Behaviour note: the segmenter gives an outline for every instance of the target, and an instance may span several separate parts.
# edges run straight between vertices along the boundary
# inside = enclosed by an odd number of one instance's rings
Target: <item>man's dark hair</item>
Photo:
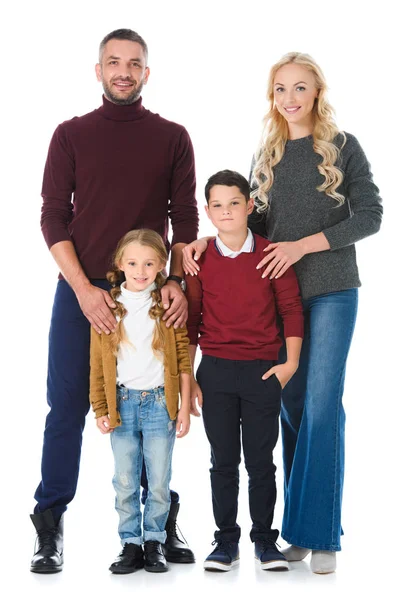
[[[213,175],[209,178],[205,187],[205,195],[208,205],[210,194],[211,188],[216,185],[222,185],[231,187],[235,186],[239,188],[240,191],[246,199],[246,203],[250,198],[250,188],[249,183],[246,178],[239,173],[235,171],[227,170],[222,170]]]
[[[145,56],[146,64],[148,59],[148,48],[146,43],[142,37],[137,33],[130,29],[118,29],[113,31],[104,37],[100,44],[99,51],[99,62],[101,63],[102,58],[105,46],[111,39],[125,40],[133,42],[140,44],[143,50]]]

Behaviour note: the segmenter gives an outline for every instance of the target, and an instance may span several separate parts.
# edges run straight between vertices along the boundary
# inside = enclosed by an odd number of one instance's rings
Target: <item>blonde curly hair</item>
[[[166,265],[168,258],[168,254],[161,236],[153,230],[145,229],[131,230],[119,241],[113,257],[113,269],[108,272],[106,276],[112,287],[110,294],[116,305],[116,309],[113,309],[114,314],[118,319],[116,330],[110,334],[111,347],[114,354],[117,355],[119,345],[127,340],[126,333],[123,321],[127,311],[123,304],[117,300],[121,293],[120,287],[124,278],[123,273],[119,268],[126,247],[135,241],[142,246],[146,246],[152,248],[156,253],[162,264]],[[165,312],[161,302],[161,288],[167,279],[164,270],[157,274],[155,281],[156,287],[151,293],[153,303],[149,310],[149,316],[155,320],[155,325],[152,343],[152,350],[158,358],[163,351],[165,342],[164,335],[160,322],[160,318]]]
[[[346,140],[344,132],[339,131],[334,119],[334,110],[327,100],[327,85],[322,71],[312,57],[307,54],[296,52],[292,52],[285,55],[271,68],[268,83],[267,98],[269,102],[269,110],[264,118],[261,139],[256,154],[251,183],[254,188],[251,195],[255,198],[258,212],[266,210],[268,206],[268,193],[274,183],[274,173],[273,168],[281,161],[289,135],[289,131],[287,121],[279,112],[274,103],[274,80],[279,69],[288,64],[296,64],[304,67],[313,74],[318,94],[313,107],[313,150],[323,158],[318,167],[318,171],[326,180],[316,189],[335,199],[339,204],[343,204],[344,196],[336,191],[343,180],[343,174],[339,167],[335,166]],[[342,134],[343,142],[340,148],[333,142],[338,135]]]

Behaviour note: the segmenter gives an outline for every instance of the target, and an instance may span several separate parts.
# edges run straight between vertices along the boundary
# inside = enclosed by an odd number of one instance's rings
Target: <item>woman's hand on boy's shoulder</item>
[[[268,370],[262,377],[263,381],[274,375],[276,376],[282,388],[283,389],[298,369],[298,364],[293,362],[286,362],[275,366]]]
[[[110,427],[110,421],[109,416],[105,415],[96,419],[96,424],[102,434],[106,434],[111,432],[115,429]]]
[[[189,431],[190,427],[190,414],[189,407],[180,409],[177,416],[176,423],[176,437],[179,438],[186,436]]]
[[[200,413],[198,407],[202,408],[203,404],[203,398],[201,389],[196,379],[192,375],[190,382],[190,414],[199,417]],[[195,403],[197,398],[197,404]]]

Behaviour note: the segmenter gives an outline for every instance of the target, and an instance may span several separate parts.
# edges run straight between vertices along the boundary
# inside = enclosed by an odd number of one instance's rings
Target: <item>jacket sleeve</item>
[[[108,411],[107,403],[104,385],[104,379],[102,353],[102,345],[101,334],[99,334],[91,327],[90,360],[90,401],[96,418],[107,415]]]
[[[184,373],[191,374],[192,372],[190,359],[188,347],[189,345],[189,340],[186,327],[185,327],[175,329],[175,337],[177,357],[178,367],[178,373]]]
[[[347,141],[342,151],[343,157],[343,163],[341,167],[344,172],[344,193],[350,216],[343,220],[327,228],[323,232],[329,243],[332,251],[352,244],[379,231],[382,218],[382,201],[379,195],[379,190],[374,183],[369,164],[364,152],[356,138],[346,133]]]

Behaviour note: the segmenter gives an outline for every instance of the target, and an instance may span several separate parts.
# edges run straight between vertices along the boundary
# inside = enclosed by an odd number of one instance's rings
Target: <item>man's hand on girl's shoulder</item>
[[[163,307],[167,309],[162,318],[166,322],[166,326],[169,327],[173,324],[175,329],[184,326],[186,322],[188,314],[188,306],[186,298],[179,284],[173,281],[168,281],[161,289],[161,294]]]

